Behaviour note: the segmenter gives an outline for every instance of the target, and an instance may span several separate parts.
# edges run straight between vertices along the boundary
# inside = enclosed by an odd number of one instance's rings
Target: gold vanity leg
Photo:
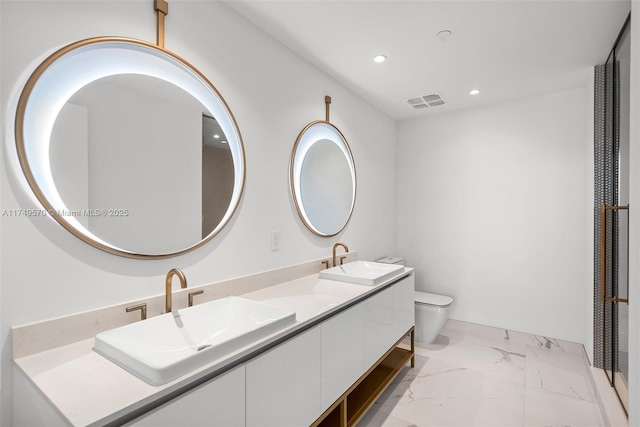
[[[414,333],[414,328],[412,328],[411,331],[410,335],[411,347],[411,355],[412,353],[411,360],[411,367],[414,368],[415,366],[415,343],[414,338],[415,340]]]
[[[348,422],[347,417],[347,398],[345,397],[342,401],[339,406],[340,416],[340,427],[347,427]]]

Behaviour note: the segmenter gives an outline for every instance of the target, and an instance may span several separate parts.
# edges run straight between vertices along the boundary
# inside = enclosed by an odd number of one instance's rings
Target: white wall
[[[588,194],[588,198],[585,202],[585,212],[591,212],[590,220],[584,224],[585,229],[584,233],[589,236],[589,243],[584,247],[585,255],[590,261],[587,267],[587,275],[591,280],[589,286],[585,285],[582,289],[584,294],[585,326],[585,335],[583,343],[588,357],[592,364],[594,360],[594,287],[594,276],[595,272],[594,257],[595,246],[594,241],[595,236],[594,231],[594,222],[595,218],[594,214],[595,186],[595,146],[594,138],[595,120],[595,68],[591,68],[589,83],[586,88],[587,100],[586,98],[587,118],[585,126],[586,138],[586,143],[584,147],[588,174],[585,178],[584,182],[585,190]]]
[[[592,289],[590,246],[592,235],[587,232],[592,226],[592,214],[588,207],[593,197],[585,183],[593,173],[588,157],[593,155],[589,149],[587,89],[578,89],[474,109],[433,115],[423,119],[401,122],[398,131],[398,253],[406,258],[407,264],[416,267],[416,288],[454,296],[451,318],[455,319],[580,342],[584,342],[587,332],[586,288]]]
[[[2,414],[1,425],[11,425],[11,342],[8,331],[11,326],[162,293],[164,276],[171,267],[183,268],[190,283],[194,285],[266,270],[329,255],[333,242],[343,241],[365,259],[395,254],[396,128],[393,121],[244,20],[221,2],[177,1],[171,3],[166,28],[166,46],[200,69],[218,88],[234,113],[244,140],[247,159],[246,187],[239,209],[225,229],[211,242],[193,253],[167,260],[141,261],[113,256],[86,245],[47,218],[1,217],[1,260],[0,341],[2,345]],[[1,116],[3,132],[10,132],[17,93],[31,70],[53,49],[83,38],[106,35],[126,36],[153,41],[155,37],[155,18],[151,1],[101,2],[1,1],[0,6]],[[314,236],[301,224],[289,193],[288,168],[291,151],[297,135],[308,122],[324,118],[324,95],[332,95],[332,122],[340,128],[350,143],[357,168],[358,192],[355,211],[344,233],[328,240]],[[12,135],[3,135],[5,139],[1,177],[1,208],[6,209],[36,207],[13,163]],[[270,233],[273,229],[281,231],[281,249],[275,253],[270,251]],[[381,203],[381,195],[389,195],[388,200]]]

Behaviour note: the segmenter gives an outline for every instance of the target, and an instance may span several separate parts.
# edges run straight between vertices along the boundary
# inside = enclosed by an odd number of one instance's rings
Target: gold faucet
[[[166,277],[165,286],[165,306],[166,304],[165,313],[172,312],[172,279],[174,275],[179,277],[181,288],[183,289],[187,288],[187,282],[186,278],[184,274],[180,269],[174,268],[169,271]]]
[[[343,247],[343,248],[345,251],[345,253],[349,252],[349,250],[347,246],[343,243],[339,242],[333,245],[332,254],[333,265],[334,267],[337,266],[336,261],[336,251],[339,246]]]

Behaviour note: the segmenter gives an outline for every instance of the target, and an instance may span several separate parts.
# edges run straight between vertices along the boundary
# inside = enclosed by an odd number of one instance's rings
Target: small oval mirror
[[[306,126],[298,137],[294,146],[290,168],[290,180],[292,195],[298,212],[305,226],[316,235],[327,237],[336,235],[345,228],[352,214],[356,195],[356,178],[355,167],[349,145],[340,131],[331,123],[324,121],[315,121]]]

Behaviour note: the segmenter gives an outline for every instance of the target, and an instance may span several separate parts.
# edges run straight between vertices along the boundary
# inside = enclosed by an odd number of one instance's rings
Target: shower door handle
[[[608,301],[617,302],[628,303],[628,298],[620,298],[617,296],[612,296],[610,297],[606,296],[606,281],[607,277],[606,264],[606,212],[611,211],[616,212],[622,210],[629,210],[629,205],[622,206],[616,205],[610,205],[602,204],[600,208],[601,224],[600,262],[601,278],[601,301],[604,302]],[[627,214],[627,246],[629,241],[629,218]],[[628,296],[629,279],[627,271],[627,294]],[[627,247],[627,270],[628,268],[629,251]]]

